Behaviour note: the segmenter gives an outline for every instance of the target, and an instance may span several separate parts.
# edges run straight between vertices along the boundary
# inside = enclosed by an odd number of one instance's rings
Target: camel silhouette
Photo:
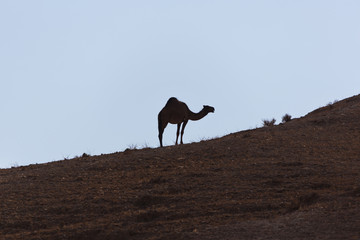
[[[180,128],[181,124],[182,124],[181,134],[181,138],[180,143],[183,144],[183,136],[185,127],[189,119],[194,121],[199,120],[206,116],[210,112],[214,113],[215,110],[214,107],[204,105],[202,110],[198,113],[193,113],[184,102],[179,101],[175,97],[171,97],[167,102],[164,108],[159,112],[158,117],[158,125],[160,146],[163,147],[162,138],[164,130],[168,123],[177,124],[177,128],[176,145],[178,144],[178,140]]]

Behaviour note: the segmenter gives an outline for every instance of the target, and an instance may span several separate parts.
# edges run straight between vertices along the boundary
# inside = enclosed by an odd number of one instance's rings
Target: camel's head
[[[203,107],[206,112],[210,112],[214,113],[215,109],[214,107],[205,105]]]

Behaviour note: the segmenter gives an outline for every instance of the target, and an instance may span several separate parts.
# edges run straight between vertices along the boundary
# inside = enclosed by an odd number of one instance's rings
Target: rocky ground
[[[280,125],[239,132],[220,138],[202,142],[162,148],[134,150],[99,156],[88,156],[51,163],[0,170],[0,239],[173,239],[356,239],[360,239],[360,95],[315,110],[304,117]]]

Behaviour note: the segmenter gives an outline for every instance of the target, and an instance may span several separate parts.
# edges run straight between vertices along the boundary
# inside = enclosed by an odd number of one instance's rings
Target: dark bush
[[[288,114],[285,114],[282,118],[282,123],[284,123],[288,122],[292,120],[292,116]]]
[[[274,125],[276,121],[274,118],[271,120],[263,120],[263,127],[267,127],[274,126]]]

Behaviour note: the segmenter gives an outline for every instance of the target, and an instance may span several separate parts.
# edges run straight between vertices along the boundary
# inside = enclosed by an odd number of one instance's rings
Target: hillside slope
[[[99,156],[85,157],[39,165],[0,170],[0,239],[360,239],[360,96],[358,95],[314,111],[303,117],[281,125],[239,132],[217,139],[190,144],[153,149],[134,150]]]

